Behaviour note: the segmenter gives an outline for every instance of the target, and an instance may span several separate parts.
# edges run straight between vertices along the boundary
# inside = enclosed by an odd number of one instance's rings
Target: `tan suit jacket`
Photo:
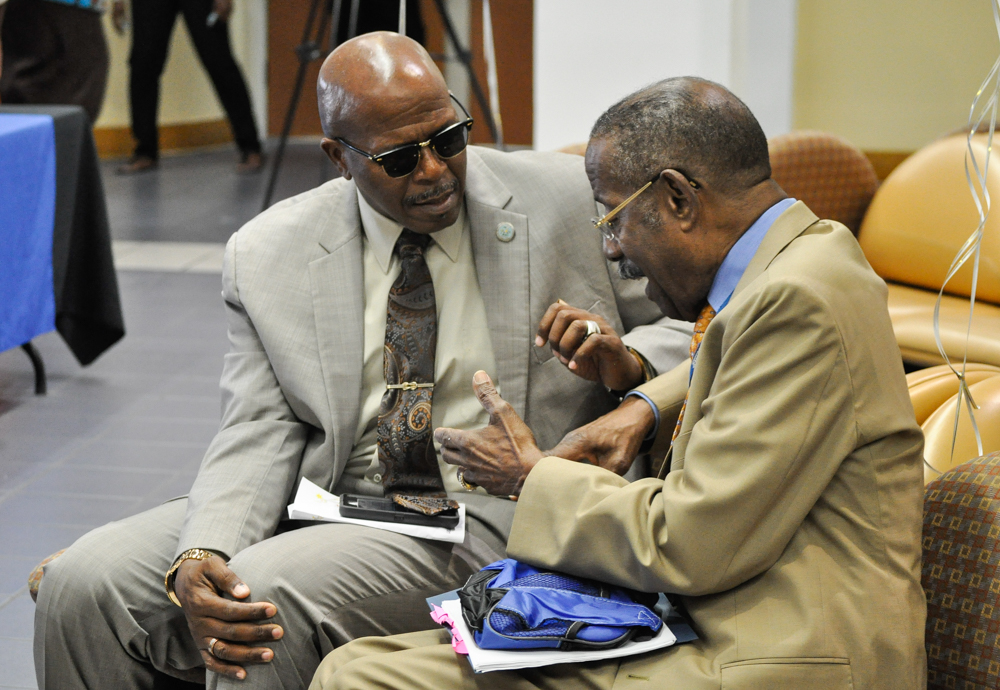
[[[337,491],[354,442],[361,402],[364,332],[363,234],[356,187],[352,181],[337,179],[272,207],[239,230],[228,243],[222,280],[230,344],[222,375],[223,413],[220,431],[211,444],[192,489],[176,553],[194,547],[212,549],[231,556],[272,535],[302,477]],[[580,157],[538,152],[507,153],[469,147],[465,201],[474,258],[502,391],[516,410],[528,420],[543,447],[553,447],[565,433],[611,409],[616,402],[602,386],[580,379],[553,357],[548,347],[533,346],[537,323],[549,305],[559,299],[600,314],[663,372],[685,357],[691,325],[664,319],[645,297],[643,282],[623,281],[602,254],[600,237],[589,222],[596,209]],[[490,529],[480,535],[494,551],[501,553],[513,513],[513,502],[478,494],[461,494],[471,513]],[[515,229],[512,240],[500,241],[497,227],[507,222]]]
[[[920,583],[923,437],[915,422],[886,305],[886,286],[870,268],[851,233],[841,224],[819,220],[799,201],[779,217],[765,237],[729,303],[707,329],[691,382],[688,406],[678,438],[660,476],[627,484],[609,471],[556,458],[545,458],[529,475],[516,512],[507,552],[514,558],[643,590],[679,594],[701,640],[623,662],[614,687],[760,689],[923,688],[927,680],[923,641],[925,602]],[[669,439],[688,376],[687,364],[644,386],[664,413],[659,436]]]

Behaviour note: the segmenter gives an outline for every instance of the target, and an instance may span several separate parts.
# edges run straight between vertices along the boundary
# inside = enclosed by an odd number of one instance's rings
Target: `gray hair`
[[[631,94],[610,107],[596,122],[591,133],[591,139],[605,139],[614,146],[614,155],[609,172],[616,181],[629,188],[639,187],[665,169],[672,168],[726,192],[743,190],[771,177],[766,137],[757,120],[746,105],[721,85],[695,77],[677,77],[663,80]]]

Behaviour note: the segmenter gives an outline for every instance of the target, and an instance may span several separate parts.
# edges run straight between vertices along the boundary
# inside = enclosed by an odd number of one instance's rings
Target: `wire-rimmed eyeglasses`
[[[371,154],[351,144],[341,137],[334,138],[349,149],[367,158],[383,168],[387,175],[392,178],[403,177],[412,173],[418,166],[422,148],[431,147],[441,159],[448,159],[457,156],[467,147],[469,135],[474,121],[460,101],[449,91],[449,95],[459,106],[467,118],[463,121],[447,126],[433,135],[428,140],[404,145],[379,154]]]
[[[599,230],[604,239],[610,241],[616,239],[616,235],[610,225],[610,221],[643,192],[661,177],[661,173],[657,173],[654,177],[637,190],[612,210],[599,218],[592,218],[591,221],[595,228]],[[684,176],[690,186],[695,189],[700,189],[701,185],[695,180],[686,174],[678,170],[682,176]]]

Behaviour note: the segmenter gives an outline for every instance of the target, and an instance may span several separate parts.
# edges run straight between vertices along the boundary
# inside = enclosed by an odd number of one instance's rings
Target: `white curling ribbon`
[[[981,436],[973,411],[980,408],[973,399],[967,382],[966,373],[968,350],[975,301],[984,228],[991,208],[990,194],[986,184],[997,117],[997,107],[1000,100],[1000,56],[979,88],[971,106],[968,123],[967,148],[964,165],[967,182],[979,215],[979,224],[957,253],[950,266],[935,304],[933,322],[934,338],[940,354],[959,381],[959,391],[956,402],[951,455],[953,461],[961,410],[964,403],[969,415],[977,445],[978,455],[984,455]],[[955,368],[945,350],[940,336],[940,307],[947,284],[971,257],[973,261],[969,311],[967,325],[965,349],[960,371]],[[972,146],[973,137],[982,125],[988,114],[990,123],[987,140],[986,152],[981,170]],[[994,22],[1000,40],[1000,0],[991,0]],[[930,468],[938,474],[944,474],[935,468]]]
[[[495,143],[498,148],[503,148],[503,130],[500,109],[498,79],[490,4],[489,0],[483,0],[482,6],[483,12],[483,48],[487,71],[487,83],[489,91],[490,108],[497,131],[497,139]]]

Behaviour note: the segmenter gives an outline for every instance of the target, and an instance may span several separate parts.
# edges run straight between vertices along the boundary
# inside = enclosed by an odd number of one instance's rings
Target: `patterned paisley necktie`
[[[691,371],[693,373],[695,359],[708,326],[717,313],[710,305],[706,304],[700,313],[694,327],[692,340],[690,347],[690,355],[692,360]],[[686,409],[690,389],[688,389],[673,432],[671,443],[672,444],[679,434]]]
[[[378,423],[378,457],[383,469],[382,482],[386,492],[397,504],[430,516],[459,506],[446,497],[431,433],[431,412],[437,332],[437,320],[434,286],[423,254],[430,241],[430,236],[404,229],[395,246],[402,267],[389,292],[384,353],[384,372],[387,388],[380,405]]]

